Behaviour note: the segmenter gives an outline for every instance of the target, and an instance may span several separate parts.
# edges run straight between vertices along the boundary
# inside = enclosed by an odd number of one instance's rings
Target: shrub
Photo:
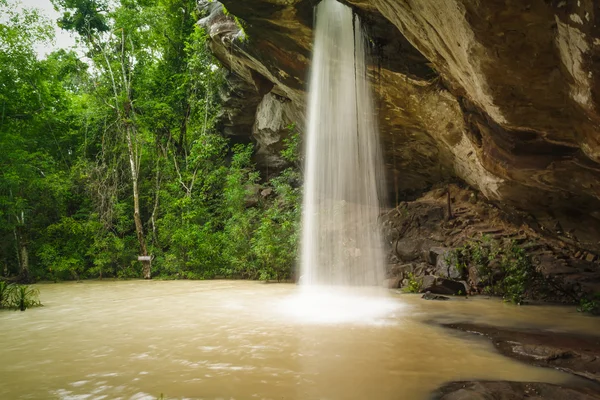
[[[487,235],[483,235],[480,240],[473,240],[460,247],[449,252],[445,259],[447,263],[454,266],[460,271],[464,271],[470,267],[475,267],[481,280],[485,283],[484,291],[490,294],[503,296],[506,300],[519,304],[523,302],[528,287],[536,280],[541,278],[533,266],[524,249],[513,240],[505,241],[494,240]],[[497,279],[500,275],[502,279]]]
[[[39,299],[39,291],[36,289],[26,285],[10,284],[6,284],[8,283],[0,280],[0,308],[7,308],[24,311],[28,308],[40,306],[42,305]]]
[[[595,315],[600,315],[600,291],[591,295],[585,297],[580,300],[579,306],[577,308],[577,312],[588,313]]]
[[[407,285],[404,289],[405,292],[412,293],[420,293],[423,287],[423,279],[421,278],[416,277],[413,273],[408,273],[407,280],[408,278],[408,283]]]

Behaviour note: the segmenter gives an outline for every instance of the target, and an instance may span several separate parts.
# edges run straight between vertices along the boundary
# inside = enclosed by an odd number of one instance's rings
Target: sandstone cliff
[[[475,0],[347,0],[362,18],[372,39],[371,77],[376,97],[381,135],[385,150],[389,191],[393,200],[411,199],[441,182],[462,181],[481,192],[489,201],[529,212],[546,233],[596,253],[600,252],[600,6],[593,1],[526,0],[481,1]],[[219,3],[204,3],[211,13],[200,22],[209,30],[211,50],[230,71],[230,91],[227,97],[226,130],[228,134],[247,138],[252,135],[258,144],[260,161],[277,167],[281,162],[276,155],[288,124],[297,122],[301,131],[304,117],[306,83],[310,62],[314,0],[221,0],[229,12],[225,16]],[[233,16],[242,21],[243,32]]]

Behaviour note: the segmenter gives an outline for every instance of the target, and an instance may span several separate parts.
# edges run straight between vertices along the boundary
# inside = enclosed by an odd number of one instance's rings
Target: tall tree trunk
[[[19,264],[19,280],[23,282],[29,282],[29,262],[27,241],[24,235],[22,227],[16,227],[14,231],[17,247],[17,256]]]
[[[134,150],[132,136],[132,128],[127,124],[126,131],[126,136],[131,170],[134,204],[134,220],[136,228],[136,232],[140,249],[140,255],[146,257],[148,256],[142,221],[141,221],[139,201],[138,174],[138,170],[136,162],[136,153]],[[143,270],[143,275],[144,279],[151,279],[151,264],[149,260],[142,260]]]
[[[156,226],[156,217],[158,210],[160,194],[160,185],[161,181],[160,176],[160,166],[161,152],[161,148],[159,145],[157,148],[156,172],[155,189],[155,197],[153,209],[150,220],[151,220],[152,230],[152,242],[155,246],[159,246]]]
[[[28,252],[27,243],[23,240],[22,240],[20,245],[21,263],[21,276],[23,280],[28,282],[29,280],[29,263]]]

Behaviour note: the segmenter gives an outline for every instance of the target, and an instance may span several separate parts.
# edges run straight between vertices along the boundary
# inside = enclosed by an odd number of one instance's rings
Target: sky
[[[52,51],[62,48],[68,49],[76,45],[75,36],[59,28],[56,24],[56,20],[60,17],[60,13],[54,10],[54,8],[50,0],[20,0],[22,7],[29,8],[37,8],[40,12],[40,14],[48,18],[52,22],[55,29],[55,37],[54,44],[50,43],[46,45],[40,44],[36,45],[35,48],[39,58],[43,58]]]

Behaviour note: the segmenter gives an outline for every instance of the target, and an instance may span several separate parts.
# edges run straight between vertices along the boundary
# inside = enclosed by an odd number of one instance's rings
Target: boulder
[[[400,277],[395,277],[393,278],[385,279],[383,283],[383,287],[385,288],[392,289],[397,289],[401,287],[402,282],[402,278]]]
[[[392,278],[397,277],[401,278],[401,280],[407,277],[409,273],[412,273],[416,265],[412,264],[388,264],[387,271],[388,277]]]
[[[395,253],[399,259],[407,262],[414,261],[420,258],[422,253],[430,248],[435,245],[435,242],[430,241],[426,239],[418,238],[407,238],[398,240],[395,244]]]
[[[422,278],[422,292],[428,292],[430,288],[435,286],[437,278],[436,276],[431,275],[427,275]]]
[[[442,277],[446,277],[452,279],[459,279],[463,277],[463,271],[461,271],[453,264],[448,262],[449,260],[449,254],[451,253],[452,249],[444,247],[432,247],[429,251],[429,259],[432,265],[435,265],[435,275]]]
[[[273,189],[271,188],[265,188],[267,189],[263,189],[260,194],[261,194],[262,197],[268,197],[273,193]]]
[[[430,292],[435,294],[450,295],[466,295],[468,292],[468,287],[465,282],[459,281],[455,281],[448,279],[436,277],[431,275],[423,278],[422,292]]]
[[[441,247],[435,246],[437,247],[431,247],[429,250],[430,258],[429,262],[435,265],[440,257],[445,257],[445,256],[451,249],[445,247]]]

